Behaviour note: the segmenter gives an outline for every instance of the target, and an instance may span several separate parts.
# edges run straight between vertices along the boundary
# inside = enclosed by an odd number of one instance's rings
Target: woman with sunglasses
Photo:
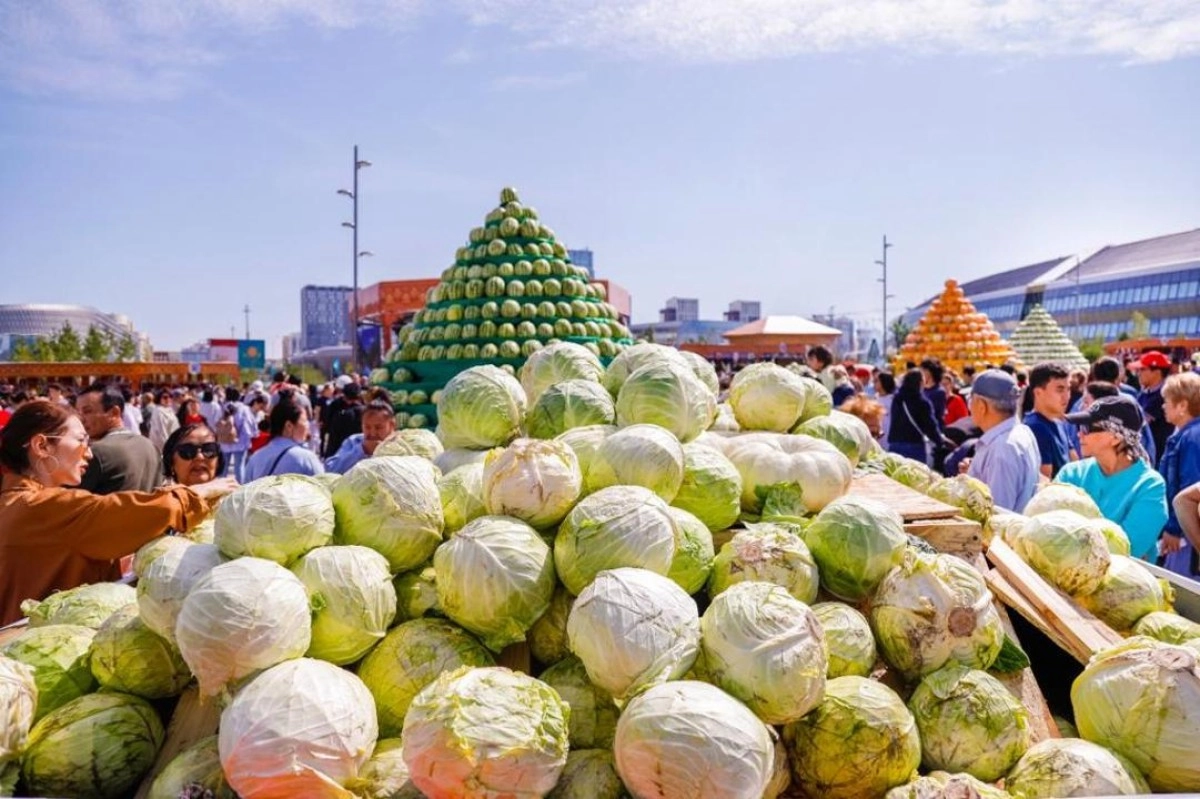
[[[1079,427],[1083,459],[1065,464],[1056,475],[1055,481],[1076,485],[1089,494],[1106,518],[1120,525],[1130,540],[1131,556],[1152,562],[1158,559],[1158,541],[1168,517],[1165,481],[1151,466],[1141,439],[1144,418],[1136,400],[1121,394],[1115,396],[1099,398],[1084,411],[1066,415],[1066,421]]]
[[[183,426],[172,434],[164,444],[163,457],[163,472],[166,480],[177,485],[194,486],[209,482],[224,472],[225,457],[213,431],[204,423],[194,423]]]
[[[206,517],[217,499],[233,490],[235,482],[223,478],[191,487],[174,486],[151,492],[121,491],[98,496],[76,488],[91,458],[90,441],[81,421],[71,408],[42,400],[23,405],[0,433],[0,466],[4,471],[0,486],[0,626],[20,619],[20,602],[26,598],[43,599],[52,592],[120,578],[118,560],[169,529],[188,531]]]

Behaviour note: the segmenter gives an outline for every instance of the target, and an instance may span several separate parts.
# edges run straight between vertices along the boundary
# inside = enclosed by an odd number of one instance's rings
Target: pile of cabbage
[[[981,575],[963,561],[914,547],[895,510],[847,494],[854,460],[878,456],[858,440],[860,429],[835,414],[820,384],[769,364],[734,379],[726,411],[719,410],[713,367],[674,350],[647,344],[630,347],[605,367],[588,350],[562,343],[536,352],[519,376],[480,366],[454,377],[439,397],[439,446],[415,446],[367,459],[339,478],[265,477],[225,498],[204,531],[154,540],[136,555],[137,586],[88,586],[28,604],[32,626],[0,652],[0,785],[28,796],[129,796],[146,777],[162,746],[170,699],[189,689],[221,708],[219,728],[178,755],[153,780],[150,797],[280,797],[808,797],[999,796],[1071,796],[1073,774],[1085,785],[1184,785],[1188,765],[1162,766],[1170,751],[1125,752],[1122,736],[1148,747],[1143,729],[1116,728],[1119,716],[1076,711],[1085,740],[1047,754],[1032,744],[1026,712],[999,680],[1018,667]],[[1131,683],[1144,668],[1179,687],[1168,738],[1179,743],[1195,722],[1183,646],[1155,643],[1107,662],[1101,675],[1079,683],[1091,706],[1109,676]],[[1017,776],[1022,789],[1005,793],[986,784]],[[522,646],[533,656],[527,671],[509,669]],[[1188,633],[1159,623],[1160,636]]]

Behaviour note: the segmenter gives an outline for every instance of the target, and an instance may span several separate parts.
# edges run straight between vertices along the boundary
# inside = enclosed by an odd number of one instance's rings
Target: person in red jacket
[[[947,399],[943,425],[948,426],[970,415],[969,410],[965,401],[959,392],[957,376],[953,371],[947,370],[942,379],[942,385],[945,391]]]

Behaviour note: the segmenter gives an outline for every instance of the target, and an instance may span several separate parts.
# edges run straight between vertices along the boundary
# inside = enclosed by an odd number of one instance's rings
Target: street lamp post
[[[358,243],[359,223],[359,193],[358,174],[361,168],[371,166],[371,162],[359,159],[357,144],[353,149],[353,175],[352,190],[339,189],[337,193],[350,198],[352,202],[352,222],[343,222],[342,226],[352,229],[353,284],[352,289],[352,351],[355,368],[361,367],[361,355],[358,338],[359,311],[358,292],[358,261],[360,256],[373,254],[368,251],[360,251]]]
[[[882,355],[886,362],[887,354],[888,326],[887,301],[895,296],[888,293],[887,282],[887,265],[888,249],[895,245],[888,243],[886,233],[883,237],[882,252],[882,260],[876,260],[875,264],[882,266],[882,277],[876,280],[882,283],[883,315],[882,346]],[[898,348],[902,342],[897,341]]]

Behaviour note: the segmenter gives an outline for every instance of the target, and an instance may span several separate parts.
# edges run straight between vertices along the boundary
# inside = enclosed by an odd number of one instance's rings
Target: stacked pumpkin
[[[998,365],[1018,359],[1012,348],[1002,338],[985,314],[978,312],[956,281],[947,279],[942,295],[935,299],[926,313],[912,330],[897,354],[894,365],[897,371],[902,370],[907,362],[918,363],[926,357],[938,357],[946,367],[959,371],[969,365],[981,370],[988,364]]]
[[[1046,309],[1039,304],[1034,306],[1016,328],[1009,340],[1019,359],[1026,364],[1034,364],[1052,362],[1071,368],[1088,369],[1089,362]]]

